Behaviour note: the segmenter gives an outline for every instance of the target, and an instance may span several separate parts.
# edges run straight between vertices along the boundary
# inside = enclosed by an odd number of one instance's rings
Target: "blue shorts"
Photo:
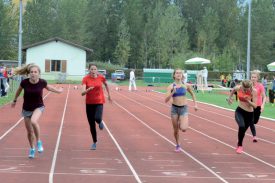
[[[21,112],[22,117],[26,117],[31,118],[31,116],[32,116],[34,111],[27,111],[23,109],[22,110],[22,114]],[[38,108],[43,114],[44,109],[45,111],[45,106],[42,106]]]
[[[179,106],[172,104],[171,109],[171,115],[174,116],[172,115],[184,116],[188,114],[188,107],[187,105]]]

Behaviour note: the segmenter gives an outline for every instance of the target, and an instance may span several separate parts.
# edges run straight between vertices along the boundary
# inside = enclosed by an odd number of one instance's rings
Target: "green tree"
[[[119,39],[117,46],[116,45],[115,55],[119,65],[123,66],[124,68],[127,63],[130,55],[130,39],[129,28],[125,19],[123,18],[119,26],[119,31],[118,35]]]
[[[16,59],[17,61],[17,43],[17,28],[16,26],[18,21],[16,16],[18,11],[15,9],[14,11],[14,8],[10,2],[3,3],[5,2],[1,1],[0,2],[0,59]]]
[[[158,50],[157,54],[157,58],[160,64],[160,67],[167,67],[169,66],[171,61],[175,55],[180,53],[184,51],[188,46],[188,36],[186,30],[185,21],[180,16],[179,11],[180,13],[178,6],[172,4],[167,7],[163,14],[160,18],[160,23],[158,28],[156,32],[157,46]]]
[[[30,1],[27,3],[25,12],[23,18],[23,39],[24,45],[33,43],[47,39],[48,39],[57,35],[56,33],[57,19],[58,18],[57,11],[56,2],[53,0],[36,0],[34,1]]]
[[[64,39],[69,40],[80,43],[84,41],[85,38],[83,34],[84,32],[84,25],[85,19],[82,17],[85,17],[86,12],[85,12],[87,5],[87,0],[77,0],[79,1],[71,0],[59,0],[57,6],[57,13],[58,17],[56,23],[55,29],[54,31],[56,35]]]

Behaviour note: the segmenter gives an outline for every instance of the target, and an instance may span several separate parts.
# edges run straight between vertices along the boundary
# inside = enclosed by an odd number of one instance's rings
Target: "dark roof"
[[[79,48],[88,52],[93,52],[93,50],[89,48],[76,44],[66,40],[62,39],[58,37],[53,37],[55,38],[52,38],[39,42],[25,46],[22,49],[22,51],[26,51],[29,47],[30,48],[44,44],[50,42],[54,41],[58,42],[59,41],[73,46]]]

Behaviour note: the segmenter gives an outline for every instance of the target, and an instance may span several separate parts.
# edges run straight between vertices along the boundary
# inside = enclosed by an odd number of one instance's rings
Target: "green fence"
[[[169,83],[173,82],[172,74],[174,70],[172,69],[143,69],[143,78],[145,83],[150,83],[154,84],[155,83]]]

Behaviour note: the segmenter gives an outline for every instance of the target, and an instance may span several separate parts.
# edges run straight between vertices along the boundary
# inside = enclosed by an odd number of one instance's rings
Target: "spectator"
[[[129,91],[133,90],[131,89],[132,85],[133,85],[135,92],[137,90],[135,80],[135,72],[134,74],[135,70],[133,68],[130,72],[129,85]]]
[[[224,82],[225,78],[224,74],[221,74],[220,77],[221,85],[224,86]]]
[[[203,83],[206,89],[208,86],[207,80],[208,76],[208,71],[206,67],[203,67],[202,74],[203,79]]]
[[[267,96],[268,84],[268,79],[267,81],[268,77],[269,76],[265,75],[264,76],[262,79],[262,83],[264,87],[265,91],[265,95]]]
[[[275,74],[273,77],[272,86],[272,90],[275,91]]]
[[[232,77],[230,73],[226,76],[227,83],[227,87],[230,87],[230,85],[232,81]]]
[[[2,66],[4,65],[0,66],[0,91],[1,89],[0,95],[1,97],[6,96],[5,88],[4,81],[4,74],[3,76],[4,70],[4,66]]]

